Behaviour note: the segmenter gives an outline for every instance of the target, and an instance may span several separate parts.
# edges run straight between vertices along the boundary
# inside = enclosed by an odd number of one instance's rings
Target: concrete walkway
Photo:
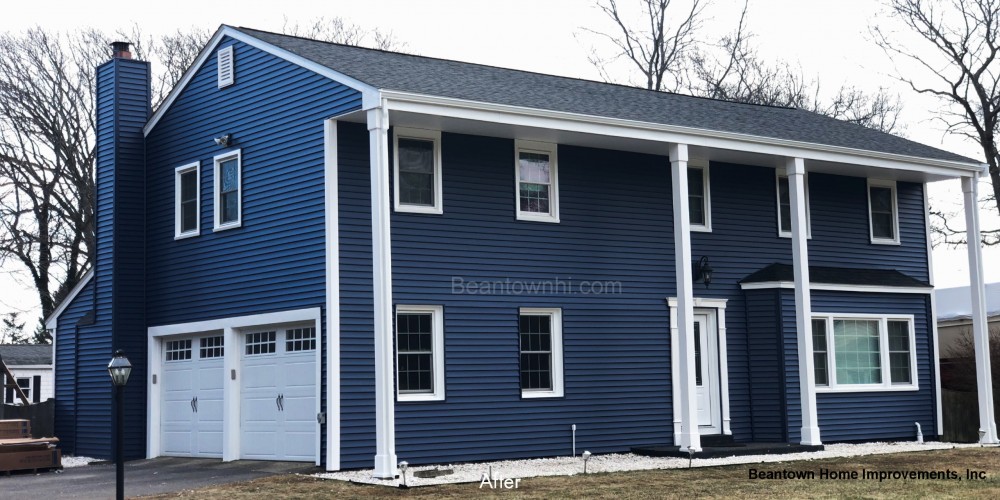
[[[158,494],[198,488],[211,485],[245,481],[273,475],[292,473],[316,473],[322,470],[309,463],[249,461],[224,462],[216,459],[204,459],[163,457],[154,459],[125,462],[125,495],[129,497]],[[67,498],[85,498],[90,499],[115,498],[115,466],[110,463],[96,463],[89,465],[65,469],[61,472],[17,473],[7,476],[0,476],[0,498],[46,499]]]

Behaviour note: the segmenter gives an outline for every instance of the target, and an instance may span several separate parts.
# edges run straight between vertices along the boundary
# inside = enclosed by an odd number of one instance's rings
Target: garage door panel
[[[165,357],[162,374],[161,429],[161,444],[164,455],[207,457],[222,457],[223,407],[223,361],[221,357],[201,358],[198,338],[188,338],[179,340],[165,340]]]

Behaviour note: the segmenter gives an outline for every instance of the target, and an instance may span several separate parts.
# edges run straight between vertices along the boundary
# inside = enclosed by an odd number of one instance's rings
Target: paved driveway
[[[163,458],[125,462],[125,493],[127,497],[164,493],[197,488],[210,485],[244,481],[273,475],[291,473],[312,473],[321,472],[320,468],[307,463],[293,462],[234,461],[224,463],[220,459]],[[115,466],[109,462],[65,469],[61,473],[47,472],[36,474],[15,474],[8,477],[0,476],[0,498],[40,499],[83,498],[91,499],[114,498],[115,490]]]

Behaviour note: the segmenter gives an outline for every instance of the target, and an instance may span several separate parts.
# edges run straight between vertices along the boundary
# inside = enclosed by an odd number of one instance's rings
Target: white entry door
[[[241,458],[264,460],[315,461],[317,454],[316,365],[317,343],[315,327],[295,327],[248,331],[242,332],[241,435]]]
[[[162,372],[161,429],[162,454],[169,456],[222,458],[223,408],[223,335],[209,335],[199,337],[165,340],[162,351],[164,355]]]
[[[721,422],[719,377],[718,330],[714,311],[708,312],[697,311],[694,318],[695,377],[698,407],[699,434],[721,434]]]

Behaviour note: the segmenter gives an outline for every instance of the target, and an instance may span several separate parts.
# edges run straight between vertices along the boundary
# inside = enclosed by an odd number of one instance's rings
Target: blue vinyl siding
[[[88,331],[86,327],[78,326],[78,322],[94,309],[94,281],[91,279],[58,318],[57,329],[55,333],[55,362],[54,385],[56,410],[55,415],[55,433],[60,439],[60,446],[65,454],[77,454],[76,448],[78,417],[77,419],[78,389],[79,380],[77,375],[79,362],[78,347],[81,332]]]
[[[749,439],[754,441],[775,442],[783,442],[787,440],[787,434],[784,381],[785,373],[782,367],[783,351],[778,296],[779,290],[750,290],[745,293],[747,314],[747,328],[749,368],[749,423],[751,427]]]

